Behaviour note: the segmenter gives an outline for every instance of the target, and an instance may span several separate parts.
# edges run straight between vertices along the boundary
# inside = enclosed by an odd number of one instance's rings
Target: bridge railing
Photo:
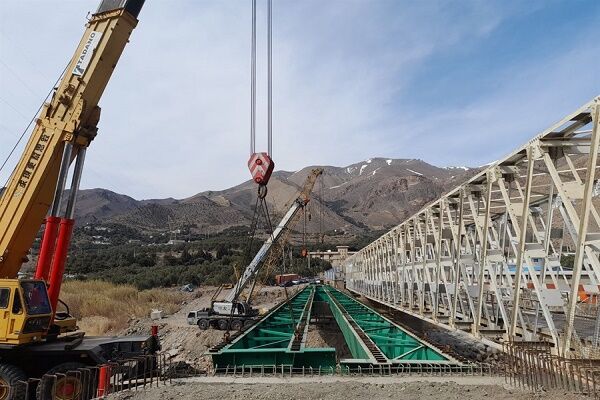
[[[547,342],[509,342],[504,345],[504,350],[507,355],[506,359],[505,376],[507,382],[515,386],[528,388],[535,391],[540,390],[557,390],[581,393],[592,395],[597,398],[600,394],[600,359],[580,358],[565,358],[552,354],[552,345]]]

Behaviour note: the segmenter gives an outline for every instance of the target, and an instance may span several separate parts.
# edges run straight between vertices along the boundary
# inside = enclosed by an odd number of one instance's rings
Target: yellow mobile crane
[[[67,334],[76,330],[75,319],[64,313],[57,313],[60,290],[73,227],[74,209],[87,147],[96,136],[100,112],[98,103],[135,25],[144,0],[102,0],[97,10],[88,21],[84,34],[75,52],[51,98],[41,109],[25,149],[0,199],[0,400],[15,398],[19,395],[16,382],[49,373],[58,374],[75,368],[106,363],[119,358],[154,352],[158,346],[157,336],[117,338],[88,338],[80,334]],[[18,275],[45,217],[45,229],[34,279],[18,279]],[[59,379],[51,388],[38,384],[38,397],[43,399],[71,393],[71,398],[77,398],[73,381],[63,382]],[[68,199],[62,199],[70,167],[73,161],[75,165]]]

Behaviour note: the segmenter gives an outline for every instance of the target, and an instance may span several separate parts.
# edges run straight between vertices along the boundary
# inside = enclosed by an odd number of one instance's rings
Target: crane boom
[[[261,264],[269,252],[272,246],[282,235],[287,225],[304,205],[298,197],[294,202],[273,232],[265,242],[247,267],[234,288],[226,297],[224,301],[232,302],[238,298],[240,294],[252,280],[258,271]]]
[[[28,398],[29,382],[36,382],[37,399],[64,398],[68,386],[73,398],[81,398],[82,394],[74,389],[88,387],[94,394],[97,390],[72,371],[80,366],[95,368],[124,360],[144,360],[131,367],[137,370],[147,370],[148,358],[160,349],[157,331],[153,329],[152,336],[85,337],[83,332],[71,335],[63,335],[78,330],[76,319],[67,312],[57,312],[61,285],[74,223],[74,210],[87,147],[97,134],[97,125],[100,115],[99,100],[137,22],[144,0],[101,0],[99,7],[89,20],[82,38],[50,100],[42,106],[23,154],[18,162],[0,199],[0,290],[3,301],[0,317],[0,382],[4,398]],[[47,213],[43,237],[34,279],[16,278]],[[61,205],[70,166],[75,162],[66,208]],[[128,379],[137,380],[147,375],[135,373]]]
[[[62,157],[67,155],[67,166],[96,136],[100,110],[98,104],[132,31],[137,24],[137,17],[145,0],[103,0],[98,9],[89,20],[81,40],[63,76],[50,101],[43,106],[22,156],[12,174],[0,200],[0,278],[15,278],[23,262],[27,260],[27,254],[53,201],[58,185]],[[73,150],[68,153],[64,149],[71,146]]]
[[[324,171],[319,168],[312,170],[305,182],[299,196],[293,202],[291,206],[273,232],[259,250],[244,272],[234,288],[225,298],[225,302],[232,302],[236,301],[241,293],[257,274],[262,264],[272,247],[283,235],[286,229],[294,219],[300,209],[302,209],[309,201],[311,192],[319,175]]]

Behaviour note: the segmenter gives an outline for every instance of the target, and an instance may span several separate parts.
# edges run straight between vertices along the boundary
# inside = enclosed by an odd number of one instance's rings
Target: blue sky
[[[313,164],[344,166],[370,157],[419,158],[438,166],[457,165],[480,166],[502,157],[600,92],[600,1],[432,1],[274,0],[274,157],[278,169],[294,170]],[[171,1],[149,0],[140,14],[140,21],[103,97],[100,133],[88,152],[82,187],[103,187],[138,198],[185,197],[203,190],[227,188],[248,178],[250,1]],[[6,155],[73,52],[81,36],[87,12],[95,9],[98,0],[0,0],[0,161]],[[264,2],[259,1],[259,147],[265,147]],[[7,170],[0,172],[2,183],[7,179]]]

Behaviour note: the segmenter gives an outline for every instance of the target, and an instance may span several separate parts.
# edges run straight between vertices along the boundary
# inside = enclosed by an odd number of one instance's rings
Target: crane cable
[[[252,21],[251,36],[251,69],[250,73],[251,77],[250,89],[251,95],[250,120],[250,152],[251,158],[256,152],[256,99],[257,95],[256,74],[257,50],[257,0],[252,0],[251,17]],[[261,214],[263,214],[267,230],[273,241],[274,239],[274,231],[266,199],[267,193],[267,184],[270,173],[264,182],[256,181],[259,183],[257,199],[255,205],[246,250],[245,259],[249,262],[251,257],[252,251]],[[268,155],[272,156],[272,0],[267,0],[267,57],[268,61],[267,76],[267,89],[268,93],[267,108],[267,125]],[[251,287],[248,294],[247,301],[250,302],[250,298],[258,277],[255,276]],[[234,311],[232,308],[229,318],[228,330],[234,317]],[[236,294],[236,298],[241,295],[242,290],[233,288],[240,291]]]
[[[54,91],[56,87],[62,78],[68,67],[68,63],[63,70],[59,75],[56,81],[51,88],[45,98],[42,102],[32,118],[24,130],[19,137],[17,141],[3,162],[0,166],[0,172],[2,171],[10,159],[22,140],[29,129],[42,109],[44,105],[50,96]],[[4,186],[5,187],[7,186],[10,179],[10,174]]]
[[[256,0],[252,0],[252,23],[251,46],[251,123],[250,146],[250,154],[255,153],[256,137]]]
[[[250,147],[250,155],[254,154],[256,150],[256,72],[257,30],[257,0],[252,0],[251,64],[251,112]],[[272,156],[272,0],[267,0],[267,25],[268,69],[267,74],[268,90],[268,154]],[[259,185],[257,200],[254,209],[250,233],[250,237],[247,248],[248,250],[247,257],[250,257],[258,223],[259,215],[261,211],[264,216],[269,235],[273,235],[273,228],[266,200],[267,190],[267,185]]]
[[[272,0],[267,0],[267,47],[268,69],[267,73],[268,97],[267,111],[268,127],[268,153],[271,158],[273,157],[272,146]]]
[[[257,73],[256,69],[257,55],[257,25],[256,21],[257,7],[256,0],[252,0],[252,23],[251,46],[251,116],[250,149],[250,154],[256,153],[256,103],[257,91],[256,87]],[[272,0],[267,0],[267,129],[268,153],[272,158]]]
[[[324,201],[323,194],[324,176],[320,179],[319,186],[319,206],[320,204],[319,211],[319,232],[320,244],[324,244],[324,233],[323,229],[324,219],[324,211],[325,205]],[[324,170],[323,175],[325,175],[325,171]]]

